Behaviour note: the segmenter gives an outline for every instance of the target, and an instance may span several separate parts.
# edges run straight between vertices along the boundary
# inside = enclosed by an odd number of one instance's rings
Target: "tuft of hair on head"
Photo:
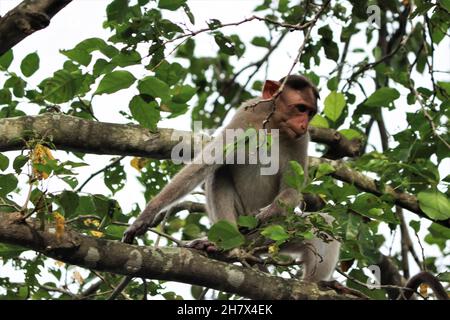
[[[301,90],[308,87],[312,89],[316,99],[320,99],[319,91],[316,87],[309,79],[304,76],[300,75],[289,75],[286,82],[286,86],[295,90]],[[285,80],[286,77],[284,77],[279,80],[280,84],[281,83]]]

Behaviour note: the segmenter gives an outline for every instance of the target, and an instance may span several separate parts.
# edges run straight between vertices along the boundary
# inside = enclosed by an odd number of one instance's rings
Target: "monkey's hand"
[[[122,242],[130,244],[134,241],[135,237],[139,236],[143,234],[148,230],[149,224],[147,223],[142,219],[138,218],[132,225],[128,227],[126,231],[124,233],[122,240]]]
[[[260,223],[264,223],[272,217],[279,216],[283,214],[283,210],[277,205],[274,203],[270,204],[270,205],[263,208],[256,214],[256,218],[258,219]]]
[[[198,250],[203,251],[207,253],[215,253],[219,251],[218,247],[212,242],[211,242],[206,238],[201,238],[190,241],[184,245],[186,246],[184,247]]]

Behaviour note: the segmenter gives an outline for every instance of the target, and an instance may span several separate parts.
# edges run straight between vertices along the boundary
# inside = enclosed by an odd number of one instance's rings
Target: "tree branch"
[[[120,242],[88,237],[68,228],[60,239],[57,239],[53,225],[47,225],[45,231],[39,230],[39,224],[34,219],[30,219],[25,223],[17,221],[21,216],[18,212],[10,214],[6,213],[0,213],[0,242],[13,244],[37,251],[47,256],[67,263],[94,270],[151,279],[165,280],[182,282],[237,294],[246,297],[254,299],[306,299],[311,300],[326,299],[337,300],[358,299],[351,296],[337,294],[333,291],[320,291],[316,284],[303,282],[298,280],[272,276],[256,270],[210,259],[193,250],[182,248],[160,247],[144,247],[125,244]]]
[[[380,196],[387,193],[393,197],[395,204],[416,214],[423,218],[425,218],[434,222],[450,228],[450,219],[446,220],[434,220],[429,217],[420,209],[418,201],[415,196],[405,192],[397,192],[392,186],[386,185],[383,191],[378,185],[375,180],[355,170],[353,170],[346,165],[344,161],[340,160],[330,160],[321,158],[309,157],[309,164],[315,166],[319,165],[321,163],[327,163],[333,166],[336,171],[331,175],[336,179],[350,183],[362,190]]]
[[[180,142],[171,138],[174,133],[178,136],[191,136],[191,146],[194,146],[194,137],[193,133],[161,128],[153,133],[137,125],[133,125],[96,122],[62,114],[49,113],[36,116],[28,116],[0,119],[0,151],[6,151],[19,150],[25,146],[25,141],[33,137],[50,137],[57,148],[64,150],[88,153],[151,157],[157,159],[170,159],[171,149]],[[359,140],[349,140],[333,129],[317,128],[310,127],[311,141],[329,144],[333,155],[358,156],[361,145]]]
[[[51,18],[72,1],[73,0],[25,0],[9,12],[4,16],[0,18],[0,56],[16,45],[18,43],[31,34],[48,26]]]
[[[155,134],[136,125],[130,125],[96,122],[70,116],[58,114],[45,114],[37,116],[28,116],[0,119],[0,151],[20,150],[25,144],[26,140],[35,136],[46,136],[51,138],[54,145],[61,150],[82,152],[98,154],[109,154],[150,157],[157,159],[170,159],[171,149],[180,142],[171,139],[172,133],[182,134],[183,132],[172,129],[160,129]],[[393,187],[387,186],[384,191],[379,189],[375,180],[368,177],[363,174],[351,169],[342,160],[329,160],[310,157],[310,165],[317,165],[323,162],[327,162],[337,169],[333,174],[336,179],[355,184],[359,189],[379,195],[386,193],[391,194],[394,198],[396,204],[410,211],[444,226],[450,227],[450,220],[435,221],[428,217],[420,208],[416,197],[410,194],[395,191]],[[311,128],[312,140],[320,142],[327,140],[322,135],[330,135],[329,141],[334,140],[330,137],[336,136],[336,131],[331,129],[323,129]],[[351,144],[347,139],[341,139],[338,145],[341,149],[347,144]],[[184,132],[191,140],[191,146],[194,147],[195,134]]]

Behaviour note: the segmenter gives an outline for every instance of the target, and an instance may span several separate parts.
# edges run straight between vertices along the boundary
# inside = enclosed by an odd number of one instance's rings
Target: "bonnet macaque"
[[[240,107],[226,129],[279,129],[279,147],[278,154],[278,170],[271,174],[261,174],[262,164],[236,164],[204,163],[195,160],[183,168],[160,193],[153,198],[135,221],[124,233],[124,242],[131,243],[135,237],[144,234],[149,226],[153,226],[156,216],[162,211],[186,195],[203,182],[205,186],[208,215],[212,223],[223,219],[235,224],[239,215],[254,215],[262,222],[273,216],[286,214],[286,208],[295,208],[301,204],[302,197],[299,191],[287,185],[283,175],[291,168],[289,162],[294,160],[301,164],[307,177],[307,152],[309,140],[308,124],[317,111],[318,91],[310,81],[303,76],[289,75],[281,92],[279,90],[285,78],[278,81],[266,81],[263,88],[262,97],[251,100]],[[339,256],[340,243],[334,240],[327,242],[316,238],[308,241],[286,246],[285,251],[299,256],[304,265],[303,280],[316,282],[330,280]],[[204,150],[208,151],[224,144],[223,139],[215,138]],[[208,250],[213,244],[201,239],[193,247]],[[332,217],[324,216],[328,222],[332,222]],[[227,132],[224,130],[220,138]]]

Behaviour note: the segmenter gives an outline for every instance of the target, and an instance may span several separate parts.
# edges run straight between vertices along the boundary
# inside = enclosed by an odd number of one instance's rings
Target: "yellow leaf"
[[[52,214],[54,215],[56,231],[56,237],[59,241],[64,233],[65,227],[65,218],[58,212],[56,211]]]
[[[278,245],[274,244],[273,244],[269,246],[268,250],[269,254],[274,254],[278,253],[279,249]]]
[[[104,233],[103,235],[103,232],[92,230],[90,232],[93,236],[98,238],[103,237]]]
[[[92,225],[96,227],[97,227],[101,224],[100,223],[97,219],[93,219],[89,218],[83,221],[84,225],[88,226]]]
[[[65,263],[61,261],[57,261],[59,260],[55,261],[55,265],[59,267],[61,267],[65,266]]]
[[[134,157],[130,162],[130,165],[137,170],[140,171],[145,167],[149,160],[145,158],[138,157]]]
[[[73,279],[81,285],[84,283],[84,280],[80,273],[78,271],[74,271],[73,275],[72,276]]]
[[[428,295],[428,285],[426,283],[422,283],[419,288],[419,292],[422,296],[427,297]]]
[[[31,155],[31,160],[33,164],[46,164],[48,160],[53,160],[55,159],[52,154],[50,149],[40,144],[37,144],[34,148]],[[40,171],[37,168],[33,167],[33,173],[36,178],[40,180],[49,178],[48,177],[48,173]]]

